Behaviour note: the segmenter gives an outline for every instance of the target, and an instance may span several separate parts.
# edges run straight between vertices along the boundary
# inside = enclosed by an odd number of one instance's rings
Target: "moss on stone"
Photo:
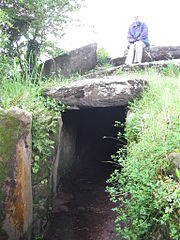
[[[20,128],[19,124],[20,125],[18,120],[8,114],[4,114],[0,113],[0,155],[1,159],[0,164],[0,187],[2,187],[3,182],[5,178],[6,174],[9,170],[13,163],[9,160],[12,160],[15,149],[16,143],[19,136]]]
[[[4,111],[1,111],[0,114],[0,203],[1,201],[0,208],[0,233],[2,233],[3,208],[2,203],[3,205],[3,198],[2,191],[4,183],[5,180],[7,176],[12,176],[13,172],[13,167],[14,161],[13,161],[16,148],[16,144],[19,138],[22,131],[24,132],[23,126],[19,120]]]

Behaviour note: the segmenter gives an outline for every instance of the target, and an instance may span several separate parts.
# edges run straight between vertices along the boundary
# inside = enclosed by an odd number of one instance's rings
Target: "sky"
[[[180,46],[180,0],[153,0],[149,1],[141,0],[85,0],[84,5],[78,13],[73,15],[74,18],[79,18],[81,26],[71,26],[67,28],[65,36],[57,41],[58,46],[68,50],[72,50],[94,42],[98,43],[98,48],[105,48],[110,57],[117,57],[123,55],[128,43],[127,40],[127,33],[129,25],[133,22],[134,16],[139,15],[141,21],[145,22],[148,25],[150,45],[167,46]]]

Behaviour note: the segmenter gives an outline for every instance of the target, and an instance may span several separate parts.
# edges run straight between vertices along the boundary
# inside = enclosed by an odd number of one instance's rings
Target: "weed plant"
[[[111,200],[117,205],[114,209],[117,214],[116,222],[117,232],[123,239],[133,240],[166,239],[171,239],[178,240],[180,235],[180,215],[180,180],[177,175],[179,170],[174,167],[173,172],[169,173],[170,164],[167,160],[170,153],[180,153],[180,78],[177,70],[171,66],[165,70],[161,74],[154,69],[148,70],[138,75],[138,76],[147,80],[148,84],[148,88],[143,94],[142,98],[135,100],[129,104],[129,111],[125,126],[125,137],[127,141],[127,146],[117,152],[112,158],[119,166],[110,177],[107,184],[107,191],[109,192]]]
[[[108,54],[105,48],[99,48],[97,52],[97,62],[98,66],[108,67],[111,66],[109,62],[109,59]]]

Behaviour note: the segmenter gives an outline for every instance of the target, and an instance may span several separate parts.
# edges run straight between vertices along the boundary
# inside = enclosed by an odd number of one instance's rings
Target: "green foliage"
[[[136,100],[129,105],[130,113],[126,120],[125,133],[125,137],[127,141],[127,146],[117,152],[113,159],[119,167],[111,176],[108,181],[108,185],[107,189],[110,194],[111,200],[117,204],[114,209],[117,213],[116,223],[117,227],[117,233],[124,239],[136,239],[140,240],[159,239],[171,239],[178,240],[180,233],[179,221],[180,193],[180,186],[178,181],[168,174],[168,164],[166,160],[169,153],[176,152],[180,152],[180,82],[179,75],[174,72],[170,71],[166,77],[159,74],[154,69],[139,75],[147,80],[149,85],[148,89],[140,100]],[[178,174],[177,170],[173,169],[176,176]]]
[[[42,235],[36,235],[33,240],[44,240],[44,236]]]
[[[25,55],[27,60],[29,64],[34,64],[34,62],[39,56],[42,50],[46,51],[46,47],[54,47],[48,44],[47,37],[51,35],[61,37],[63,33],[64,29],[71,21],[69,12],[75,11],[79,9],[81,0],[56,0],[52,1],[48,0],[28,0],[30,1],[22,0],[11,0],[7,1],[1,1],[0,24],[0,32],[3,32],[9,40],[6,46],[6,51],[11,57],[18,56],[22,62]]]
[[[166,76],[173,76],[178,77],[179,75],[179,67],[174,64],[170,64],[166,67],[163,67],[163,69],[161,71],[162,74]]]
[[[56,43],[51,40],[52,41],[46,40],[46,44],[41,47],[41,52],[44,54],[42,55],[47,57],[47,58],[51,57],[54,58],[64,54],[66,54],[69,52],[63,49],[58,47],[57,44],[58,43]]]
[[[2,53],[2,55],[0,52],[0,85],[1,83],[1,82],[8,78],[8,76],[10,72],[9,73],[10,69],[10,65],[12,64],[12,61]],[[1,93],[0,95],[1,97]]]
[[[1,30],[5,25],[10,26],[10,24],[8,20],[8,17],[6,13],[0,9],[0,74],[1,78],[0,79],[0,84],[2,79],[2,78],[6,78],[7,75],[9,70],[9,66],[11,63],[10,59],[6,56],[6,51],[4,50],[6,47],[8,43],[8,39],[5,33],[4,34]]]
[[[179,182],[180,182],[180,172],[176,167],[176,175]]]
[[[7,109],[10,107],[17,106],[28,111],[32,113],[33,120],[32,127],[32,140],[33,156],[33,160],[32,171],[33,175],[37,174],[41,168],[45,164],[50,171],[51,167],[48,161],[52,156],[53,153],[56,146],[54,135],[56,135],[58,118],[60,116],[60,112],[65,110],[65,106],[58,102],[49,98],[45,98],[42,94],[42,90],[44,86],[44,84],[41,80],[37,72],[32,74],[28,71],[23,75],[17,66],[15,61],[14,68],[11,69],[11,76],[8,80],[3,78],[0,87],[0,107]],[[41,181],[41,179],[38,180]]]
[[[120,68],[116,70],[116,75],[122,75],[123,74],[123,70],[124,69]]]
[[[99,48],[97,52],[97,61],[98,65],[102,66],[106,66],[108,63],[108,54],[106,50],[104,49],[106,48]]]

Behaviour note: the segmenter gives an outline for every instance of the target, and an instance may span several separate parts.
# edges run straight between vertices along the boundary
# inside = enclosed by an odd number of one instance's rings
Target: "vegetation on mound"
[[[107,190],[109,192],[111,200],[115,203],[116,207],[114,209],[117,213],[116,223],[118,236],[119,234],[124,239],[134,240],[159,239],[173,239],[178,240],[180,235],[179,214],[180,216],[180,186],[179,169],[173,165],[172,168],[172,161],[167,161],[168,157],[171,153],[180,153],[180,76],[176,67],[170,66],[166,69],[162,69],[161,73],[153,69],[142,72],[137,75],[147,80],[149,85],[148,89],[143,95],[141,99],[137,99],[129,104],[129,111],[125,126],[125,137],[127,141],[127,146],[117,152],[112,158],[119,167],[114,172],[109,178]]]
[[[50,186],[53,184],[49,182],[52,169],[53,156],[57,147],[58,121],[59,116],[60,118],[61,111],[64,111],[64,106],[59,102],[54,101],[49,98],[45,98],[42,94],[42,90],[45,85],[45,83],[41,80],[41,76],[36,72],[31,73],[27,70],[25,76],[14,63],[14,67],[10,69],[12,75],[7,79],[7,75],[1,76],[0,87],[0,107],[4,109],[8,109],[15,106],[28,111],[32,113],[32,181],[33,189],[42,186],[45,191],[45,198],[48,202],[49,205],[44,209],[47,213],[51,205],[51,193],[52,189]],[[43,213],[40,209],[39,201],[41,201],[40,192],[36,191],[37,192],[33,191],[34,219],[41,217]],[[6,144],[3,146],[6,147]]]

